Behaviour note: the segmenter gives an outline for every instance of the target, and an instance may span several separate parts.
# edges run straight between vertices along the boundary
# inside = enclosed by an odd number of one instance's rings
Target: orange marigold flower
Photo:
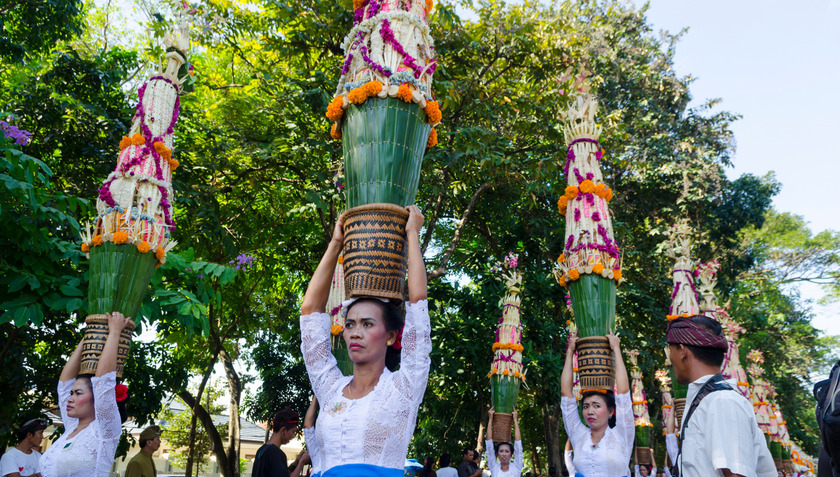
[[[338,257],[338,263],[343,265],[343,255],[342,255]]]
[[[493,368],[492,372],[495,374],[498,373],[498,368]]]
[[[370,81],[361,86],[364,90],[368,97],[372,97],[378,95],[381,91],[383,87],[382,83],[378,81]]]
[[[435,124],[439,123],[442,119],[442,114],[439,105],[438,101],[427,101],[426,106],[424,109],[427,115],[428,122],[431,124]]]
[[[353,89],[349,92],[347,97],[350,103],[354,104],[359,105],[363,103],[367,100],[368,96],[365,91],[363,87]]]
[[[164,259],[165,257],[165,252],[163,248],[157,248],[155,252],[155,255],[158,261],[160,261]]]
[[[509,370],[504,370],[503,373],[503,375],[507,376],[508,374],[509,376]]]
[[[614,279],[617,281],[622,279],[622,274],[621,270],[615,270],[613,271],[614,275]]]
[[[334,122],[340,120],[343,115],[344,111],[343,106],[343,96],[339,95],[334,98],[334,99],[328,106],[326,116],[329,120]]]
[[[559,263],[563,263],[565,260],[565,256],[566,255],[562,254],[557,258],[557,262]]]
[[[432,128],[432,129],[428,138],[426,148],[430,148],[436,145],[437,143],[437,133],[435,128]]]
[[[593,272],[600,275],[603,272],[605,268],[603,265],[603,264],[598,263],[593,266]]]
[[[335,324],[337,325],[332,325],[330,331],[331,335],[336,336],[342,333],[343,329],[344,328],[340,325]]]
[[[571,200],[577,197],[578,193],[578,188],[570,185],[565,188],[565,197],[567,197],[567,200]]]
[[[123,150],[131,145],[131,138],[124,136],[121,140],[119,144],[120,151],[121,150]]]
[[[143,241],[137,245],[137,248],[140,253],[145,253],[150,252],[151,248],[150,244],[146,241]]]
[[[517,377],[517,379],[520,375],[520,373],[518,372],[514,372],[514,377]]]
[[[607,187],[602,183],[596,185],[594,191],[595,194],[602,198],[605,196],[606,191]]]
[[[92,240],[93,246],[99,246],[103,245],[104,242],[101,234],[99,235],[94,236]]]
[[[559,285],[564,287],[567,286],[567,282],[566,281],[565,276],[561,276],[558,281]]]
[[[595,185],[591,180],[587,179],[581,183],[579,187],[581,192],[588,193],[592,193],[595,189]]]
[[[353,0],[353,6],[354,10],[357,9],[362,8],[364,5],[365,0]]]
[[[490,372],[487,374],[487,378],[491,378],[492,376],[492,372]]]
[[[134,134],[131,138],[131,143],[134,145],[141,145],[145,143],[145,139],[142,135],[138,134]]]
[[[613,195],[613,193],[612,189],[608,188],[607,188],[605,192],[604,199],[608,202],[612,199]]]
[[[157,141],[153,143],[154,150],[155,149],[158,153],[162,153],[164,150],[168,149],[163,142]]]
[[[128,233],[126,232],[121,231],[114,233],[113,238],[114,243],[117,244],[123,244],[127,242],[128,240]]]
[[[90,250],[90,248],[88,244],[86,243],[82,243],[81,246],[81,251],[84,253],[88,253]]]
[[[565,196],[561,196],[557,203],[559,213],[562,215],[566,214],[567,205],[569,199],[564,195]]]
[[[433,0],[427,0],[425,1],[426,5],[426,10],[427,14],[431,11],[434,5]]]
[[[411,102],[412,98],[412,93],[411,89],[407,83],[404,83],[398,87],[397,98],[402,100],[405,102]]]
[[[580,277],[579,273],[576,269],[573,269],[569,270],[569,278],[572,280],[576,280]]]
[[[175,171],[179,166],[179,161],[175,159],[171,159],[171,158],[167,161],[170,167],[170,171]]]
[[[335,140],[340,140],[342,137],[342,132],[336,129],[337,123],[332,123],[332,125],[330,131],[331,138]]]

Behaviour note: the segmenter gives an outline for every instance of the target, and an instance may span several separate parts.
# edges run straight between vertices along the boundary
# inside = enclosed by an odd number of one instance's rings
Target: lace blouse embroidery
[[[322,404],[314,431],[321,445],[321,472],[338,465],[356,463],[364,463],[388,468],[403,469],[406,454],[416,423],[416,416],[426,388],[431,361],[429,355],[431,351],[430,326],[427,300],[421,300],[414,304],[406,303],[406,317],[402,340],[401,368],[393,373],[385,368],[374,389],[364,398],[353,400],[343,397],[343,390],[352,378],[343,376],[330,349],[330,319],[328,314],[322,313],[301,316],[301,348],[315,395]]]

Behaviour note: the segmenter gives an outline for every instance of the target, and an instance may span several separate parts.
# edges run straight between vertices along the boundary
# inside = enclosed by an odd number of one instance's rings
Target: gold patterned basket
[[[407,263],[406,234],[405,228],[409,214],[405,208],[393,204],[383,203],[375,203],[352,208],[344,213],[344,278],[347,298],[371,296],[394,300],[403,300]]]
[[[86,326],[83,338],[82,353],[80,370],[80,374],[95,374],[97,368],[98,362],[103,350],[108,336],[108,318],[104,315],[90,315],[85,320]],[[129,354],[132,339],[132,335],[135,325],[133,321],[129,321],[126,327],[121,332],[117,354],[117,367],[116,371],[118,379],[122,377],[124,366]]]
[[[577,343],[576,350],[578,357],[578,370],[581,382],[581,387],[584,392],[591,390],[613,390],[615,385],[614,359],[608,339],[602,336],[579,338]]]
[[[493,417],[493,434],[491,437],[495,443],[506,442],[511,442],[512,414],[496,412]]]
[[[686,402],[686,398],[677,398],[679,399],[674,399],[674,403],[675,421],[677,425],[677,429],[680,429],[684,411]]]

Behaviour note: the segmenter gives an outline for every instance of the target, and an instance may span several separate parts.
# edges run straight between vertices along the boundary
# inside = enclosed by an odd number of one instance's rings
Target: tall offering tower
[[[90,257],[89,312],[86,322],[81,369],[82,373],[94,373],[107,336],[107,313],[119,312],[132,319],[136,318],[155,269],[166,261],[166,254],[177,244],[169,238],[174,227],[172,173],[180,164],[172,155],[174,127],[178,119],[182,86],[189,78],[185,66],[189,44],[189,24],[183,20],[165,36],[166,67],[148,79],[138,90],[139,99],[129,135],[122,139],[116,167],[100,188],[96,206],[98,214],[92,231],[89,225],[83,236],[82,250]],[[121,376],[130,345],[134,324],[130,322],[123,332],[118,353],[117,375]]]
[[[442,120],[441,112],[431,93],[432,78],[436,67],[433,42],[427,21],[432,5],[432,0],[354,0],[354,26],[342,43],[345,58],[335,97],[326,114],[331,123],[332,138],[341,139],[344,157],[345,191],[348,209],[344,219],[345,238],[344,266],[347,297],[373,296],[402,301],[406,269],[405,226],[408,216],[405,206],[414,204],[420,177],[420,170],[426,147],[436,143],[435,126]]]
[[[522,345],[521,302],[522,275],[517,271],[518,259],[517,255],[509,254],[502,263],[493,268],[508,269],[507,273],[503,275],[507,289],[504,296],[499,303],[502,309],[502,314],[499,320],[492,347],[494,354],[490,372],[492,400],[495,411],[493,419],[493,440],[497,442],[511,442],[512,411],[515,407],[520,387],[525,380],[525,372],[521,357],[524,350]]]
[[[577,346],[578,366],[583,392],[590,390],[611,390],[615,387],[614,360],[606,335],[615,328],[615,302],[616,284],[622,282],[620,253],[614,238],[609,204],[614,192],[604,183],[600,165],[604,152],[598,141],[602,128],[595,123],[597,101],[589,94],[578,95],[563,115],[565,140],[568,147],[564,172],[567,183],[565,193],[558,201],[559,212],[566,217],[564,253],[558,258],[555,276],[560,285],[569,288],[579,339]]]
[[[675,260],[672,272],[674,287],[671,297],[671,303],[667,317],[668,321],[682,317],[689,317],[699,313],[698,296],[693,279],[694,263],[691,258],[692,248],[691,230],[686,221],[683,220],[673,226],[671,232],[666,252],[669,257]],[[687,396],[687,385],[678,383],[672,371],[671,379],[674,395],[674,403],[675,421],[679,430]],[[666,347],[666,358],[670,359],[667,355],[668,349]]]
[[[643,378],[642,372],[638,365],[638,361],[639,351],[633,350],[626,353],[631,365],[631,386],[635,431],[635,458],[634,460],[637,465],[652,465],[652,450],[650,446],[650,435],[653,425],[650,419],[647,397],[642,380]]]

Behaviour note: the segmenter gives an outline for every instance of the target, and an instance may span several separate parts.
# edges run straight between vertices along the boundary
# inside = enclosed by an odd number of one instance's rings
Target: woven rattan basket
[[[613,390],[615,385],[615,378],[614,359],[608,339],[602,336],[579,338],[577,342],[576,351],[578,355],[578,371],[581,382],[581,387],[584,392],[591,390]]]
[[[100,356],[104,348],[108,335],[108,318],[104,315],[90,315],[85,319],[86,326],[83,338],[80,374],[95,374]],[[133,321],[129,321],[127,325],[121,332],[117,354],[117,367],[116,372],[118,378],[122,377],[124,366],[129,354],[132,339],[132,335],[135,325]]]

